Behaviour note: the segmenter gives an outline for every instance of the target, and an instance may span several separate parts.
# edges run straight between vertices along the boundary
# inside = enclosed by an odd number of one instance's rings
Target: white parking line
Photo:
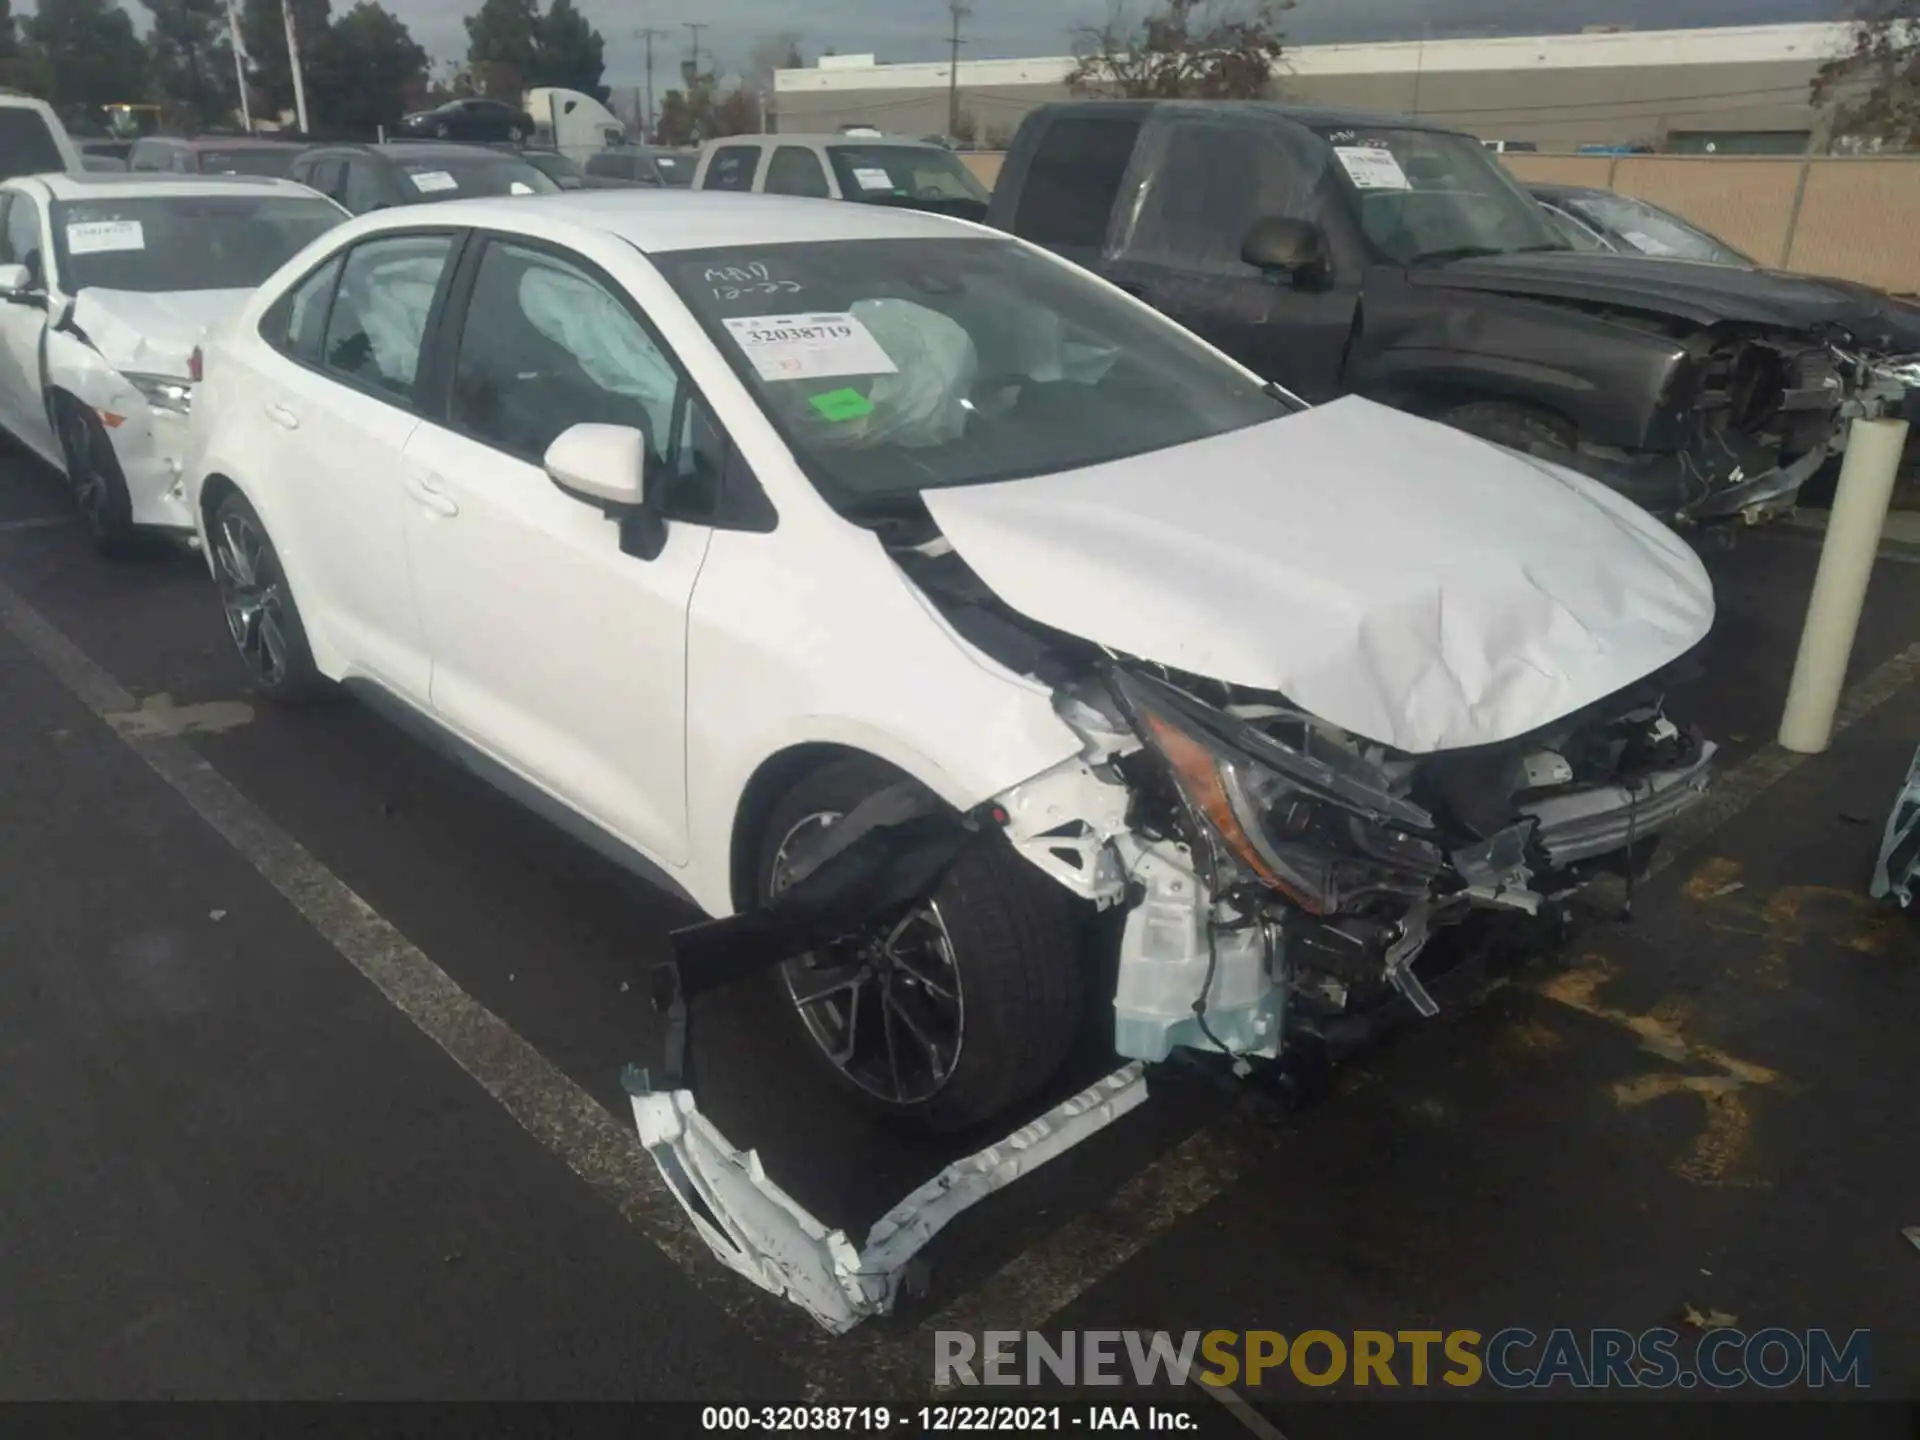
[[[38,529],[73,523],[79,519],[77,515],[59,514],[8,521],[0,521],[0,533]]]
[[[770,1346],[830,1395],[869,1376],[894,1387],[925,1383],[931,1357],[888,1342],[882,1332],[835,1343],[800,1313],[742,1283],[716,1264],[641,1145],[630,1118],[617,1118],[477,1000],[174,734],[127,722],[143,713],[139,702],[7,586],[0,582],[0,623],[231,846],[409,1020],[478,1082],[525,1130],[559,1157],[675,1263],[733,1322]],[[658,1303],[659,1297],[633,1296],[636,1308]]]
[[[1219,1196],[1268,1152],[1245,1128],[1224,1122],[1195,1134],[1138,1173],[1104,1202],[1067,1223],[910,1333],[878,1323],[834,1340],[793,1310],[734,1279],[713,1260],[658,1176],[627,1118],[616,1118],[456,982],[219,774],[183,738],[125,723],[141,706],[130,694],[7,586],[0,582],[0,626],[8,631],[297,909],[322,936],[537,1139],[559,1157],[675,1263],[727,1316],[804,1374],[817,1397],[916,1393],[929,1383],[935,1330],[1036,1330],[1180,1222]],[[1723,776],[1711,797],[1670,831],[1653,871],[1675,864],[1807,759],[1769,746]],[[1875,668],[1846,694],[1835,722],[1837,735],[1920,678],[1919,643]],[[658,1298],[635,1295],[637,1308]]]

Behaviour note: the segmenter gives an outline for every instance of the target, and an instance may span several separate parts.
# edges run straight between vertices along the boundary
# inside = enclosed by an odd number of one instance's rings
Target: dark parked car
[[[129,172],[165,172],[199,174],[234,174],[286,178],[292,175],[294,159],[303,151],[304,145],[249,136],[205,136],[194,138],[148,136],[133,142],[125,157]]]
[[[119,162],[119,168],[124,169],[134,142],[130,140],[105,138],[74,138],[84,157],[101,157]]]
[[[1561,235],[1577,249],[1746,266],[1755,266],[1754,259],[1677,215],[1641,199],[1601,188],[1531,183],[1525,188],[1545,209]]]
[[[693,151],[663,150],[657,149],[649,152],[663,184],[670,188],[690,188],[698,166],[698,153]]]
[[[338,145],[313,147],[298,157],[292,177],[329,196],[356,215],[390,206],[486,196],[557,194],[561,186],[516,153],[470,145],[394,142],[383,145]]]
[[[522,149],[517,153],[529,164],[542,171],[563,190],[618,188],[635,188],[640,182],[589,174],[578,162],[556,150]]]
[[[429,110],[406,115],[400,122],[399,133],[403,136],[465,141],[492,142],[524,141],[532,137],[536,125],[530,115],[502,102],[478,97],[470,97],[451,101]]]
[[[1831,450],[1852,407],[1878,400],[1877,358],[1920,351],[1920,310],[1861,287],[1729,267],[1688,265],[1573,249],[1477,139],[1416,119],[1259,103],[1112,102],[1042,107],[1023,123],[992,196],[991,222],[1087,266],[1163,310],[1270,379],[1312,402],[1357,392],[1586,472],[1670,519],[1757,518],[1787,506]]]

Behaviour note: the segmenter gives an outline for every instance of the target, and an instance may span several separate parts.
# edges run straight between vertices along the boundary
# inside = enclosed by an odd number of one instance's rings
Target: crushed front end
[[[1178,1047],[1223,1053],[1242,1063],[1276,1059],[1298,1038],[1403,1001],[1426,1016],[1437,1010],[1417,966],[1433,934],[1481,910],[1541,914],[1602,871],[1640,864],[1657,836],[1707,793],[1715,746],[1665,718],[1658,676],[1534,734],[1503,744],[1422,757],[1405,756],[1338,731],[1278,699],[1124,662],[1060,691],[1058,711],[1087,743],[1079,759],[999,797],[1007,833],[1021,853],[1086,900],[1126,908],[1115,1003],[1115,1048],[1123,1057],[1160,1062]]]

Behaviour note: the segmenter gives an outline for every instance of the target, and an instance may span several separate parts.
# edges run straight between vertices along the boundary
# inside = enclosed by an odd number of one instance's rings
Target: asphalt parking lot
[[[13,1020],[0,1044],[0,1168],[7,1176],[0,1272],[0,1398],[847,1398],[925,1392],[935,1329],[1641,1329],[1716,1310],[1757,1326],[1873,1331],[1874,1395],[1920,1400],[1920,1256],[1900,1230],[1920,1223],[1920,1154],[1911,1143],[1919,1066],[1920,938],[1864,896],[1884,817],[1920,737],[1920,556],[1894,552],[1877,568],[1841,732],[1828,755],[1792,764],[1771,747],[1818,540],[1782,527],[1709,554],[1722,610],[1704,675],[1669,703],[1727,747],[1715,829],[1699,823],[1637,892],[1632,920],[1596,913],[1556,961],[1526,967],[1350,1067],[1317,1102],[1293,1112],[1176,1071],[1141,1111],[959,1221],[931,1247],[928,1285],[892,1319],[833,1342],[693,1250],[632,1142],[620,1068],[657,1054],[643,977],[684,912],[351,703],[287,714],[249,697],[201,564],[180,552],[109,566],[91,555],[54,478],[9,457],[0,477],[0,1006]],[[812,1074],[763,990],[748,986],[697,1011],[696,1062],[706,1111],[818,1215],[855,1230],[979,1136],[939,1149],[861,1123]],[[1290,1437],[1356,1433],[1350,1408],[1303,1406],[1298,1386],[1261,1390]],[[1097,1026],[1066,1089],[1102,1072]]]

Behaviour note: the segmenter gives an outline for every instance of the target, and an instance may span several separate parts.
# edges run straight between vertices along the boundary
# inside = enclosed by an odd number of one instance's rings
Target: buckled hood
[[[1897,301],[1863,284],[1755,268],[1570,250],[1469,258],[1409,274],[1412,284],[1604,304],[1647,313],[1666,314],[1701,324],[1729,321],[1808,331],[1817,337],[1842,332],[1871,351],[1896,354],[1920,350],[1920,308]]]
[[[202,290],[160,293],[134,292],[91,287],[81,290],[74,300],[72,321],[108,362],[119,369],[186,379],[188,357],[210,328],[238,311],[254,291],[247,289]]]
[[[1185,446],[1051,476],[922,492],[933,519],[964,561],[1007,605],[1037,621],[1119,652],[1236,685],[1277,692],[1327,722],[1409,753],[1427,753],[1501,742],[1524,735],[1626,687],[1685,653],[1709,631],[1714,611],[1710,582],[1690,547],[1645,512],[1588,478],[1360,398],[1351,398]]]

